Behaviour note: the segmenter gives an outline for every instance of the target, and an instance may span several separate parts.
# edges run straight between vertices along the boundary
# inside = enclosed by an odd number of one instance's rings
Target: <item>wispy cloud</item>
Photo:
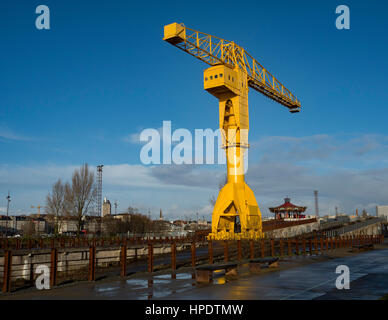
[[[264,137],[256,142],[249,154],[249,168],[245,179],[254,191],[258,203],[264,215],[268,214],[268,207],[279,204],[284,196],[290,196],[296,204],[307,205],[310,213],[314,213],[314,205],[313,190],[319,190],[321,214],[333,212],[336,206],[342,211],[349,213],[365,208],[374,213],[375,204],[388,204],[388,162],[388,138],[380,135],[347,135],[341,136],[317,135],[302,137]],[[225,166],[213,165],[172,165],[144,166],[139,164],[104,165],[103,180],[103,193],[113,200],[117,200],[125,207],[132,203],[142,209],[158,212],[161,207],[166,215],[180,216],[197,212],[201,215],[211,214],[209,199],[211,195],[217,196],[219,183],[224,179]],[[19,189],[24,191],[12,202],[15,207],[22,207],[26,197],[30,203],[42,201],[53,183],[59,178],[65,181],[70,180],[73,170],[79,166],[60,166],[56,165],[24,166],[0,165],[0,192],[5,192],[10,188],[15,194]]]
[[[19,134],[16,133],[4,125],[0,125],[0,139],[10,140],[21,141],[27,141],[32,140],[32,138]]]

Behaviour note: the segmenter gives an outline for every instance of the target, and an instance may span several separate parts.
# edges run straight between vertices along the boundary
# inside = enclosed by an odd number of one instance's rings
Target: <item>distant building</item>
[[[117,214],[111,216],[115,219],[121,220],[123,222],[129,222],[131,219],[131,214],[127,213],[121,213]]]
[[[76,219],[72,218],[68,218],[62,220],[59,225],[59,231],[58,229],[59,234],[68,233],[76,233],[78,230],[78,224]]]
[[[297,206],[293,204],[290,202],[290,198],[285,198],[283,204],[279,206],[269,208],[270,212],[274,213],[275,215],[275,219],[279,219],[292,218],[299,219],[307,217],[303,214],[307,208],[308,207]]]
[[[385,206],[376,206],[376,214],[378,217],[385,218],[386,221],[388,221],[388,205],[383,205]]]
[[[105,196],[102,206],[102,217],[106,217],[105,216],[111,215],[111,204],[109,200],[108,201],[106,197]]]

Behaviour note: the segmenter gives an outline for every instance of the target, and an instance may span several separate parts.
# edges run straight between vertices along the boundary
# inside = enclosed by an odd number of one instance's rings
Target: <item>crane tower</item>
[[[249,146],[248,141],[249,120],[248,105],[248,92],[250,87],[288,108],[291,113],[299,112],[301,108],[300,101],[281,83],[258,62],[241,47],[232,42],[194,30],[177,23],[164,26],[164,40],[211,66],[203,72],[204,89],[219,100],[219,125],[222,133],[223,147],[226,151],[227,167],[227,183],[220,191],[212,213],[212,231],[207,238],[215,240],[244,239],[258,239],[263,237],[261,213],[253,192],[245,182],[244,153]]]

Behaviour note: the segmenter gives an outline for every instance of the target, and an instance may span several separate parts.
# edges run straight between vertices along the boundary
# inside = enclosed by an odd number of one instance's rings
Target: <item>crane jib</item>
[[[164,27],[164,40],[211,66],[220,65],[224,65],[232,68],[238,68],[246,73],[249,87],[288,108],[291,113],[299,112],[301,108],[301,103],[290,91],[244,49],[233,42],[191,29],[186,27],[183,24],[173,23]]]

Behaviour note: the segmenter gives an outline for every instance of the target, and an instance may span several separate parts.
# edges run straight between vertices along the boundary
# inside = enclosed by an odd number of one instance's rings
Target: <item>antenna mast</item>
[[[316,190],[314,191],[315,201],[315,207],[316,217],[319,217],[319,213],[318,200],[318,191]]]
[[[96,210],[97,216],[103,217],[102,216],[102,177],[103,165],[98,165],[97,168],[97,206]]]

